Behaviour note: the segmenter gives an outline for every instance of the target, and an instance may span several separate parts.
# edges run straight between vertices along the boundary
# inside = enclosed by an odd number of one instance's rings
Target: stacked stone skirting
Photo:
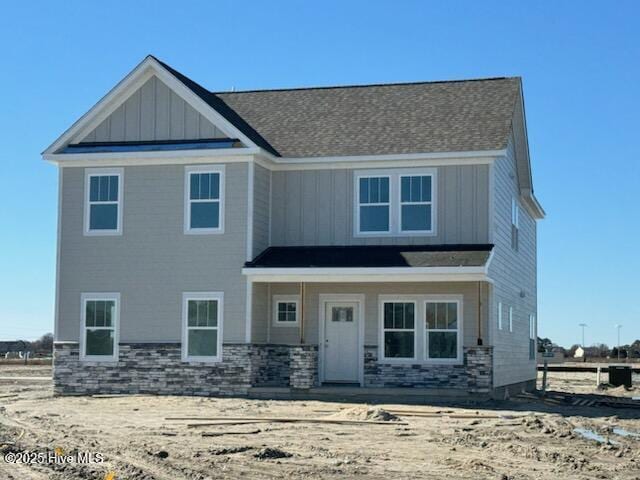
[[[480,346],[476,347],[464,347],[463,352],[463,361],[462,365],[428,364],[406,364],[378,363],[378,346],[365,346],[364,377],[365,387],[429,388],[438,389],[463,389],[471,393],[490,393],[492,386],[492,348]]]
[[[96,394],[101,393],[132,394],[143,393],[152,394],[213,396],[222,395],[246,395],[251,386],[270,386],[300,388],[308,388],[317,385],[317,346],[230,344],[223,345],[222,361],[217,363],[183,362],[180,343],[120,343],[118,362],[80,361],[78,342],[56,342],[54,346],[54,393],[59,394]]]
[[[98,362],[80,361],[78,342],[55,342],[54,347],[54,393],[59,394],[96,394],[100,393],[131,394],[135,393],[214,396],[221,395],[246,395],[252,386],[270,386],[308,389],[318,385],[318,346],[312,345],[224,344],[221,363],[182,362],[180,343],[120,343],[118,362]],[[364,371],[364,387],[400,387],[466,390],[470,393],[489,393],[492,388],[492,347],[465,347],[463,365],[405,364],[378,364],[378,346],[365,346]]]

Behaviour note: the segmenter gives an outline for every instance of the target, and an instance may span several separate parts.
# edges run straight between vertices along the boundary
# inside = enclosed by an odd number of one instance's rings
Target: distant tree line
[[[54,338],[52,333],[46,333],[38,339],[34,341],[19,340],[13,341],[0,341],[0,355],[4,356],[6,354],[14,354],[30,352],[29,356],[51,356],[53,351],[53,342]]]
[[[538,337],[538,352],[542,353],[545,352],[558,351],[562,352],[565,357],[574,357],[576,350],[582,346],[576,343],[567,349],[554,343],[548,338],[544,338]],[[586,357],[593,358],[618,358],[618,347],[611,348],[603,343],[583,347],[584,352]],[[620,358],[640,359],[640,339],[630,344],[620,346]]]

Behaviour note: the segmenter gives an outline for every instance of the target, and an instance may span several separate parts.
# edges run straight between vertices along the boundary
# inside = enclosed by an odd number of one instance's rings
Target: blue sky
[[[213,90],[430,80],[522,75],[536,194],[549,214],[539,227],[539,333],[567,346],[580,340],[579,322],[588,323],[586,342],[616,344],[615,324],[621,322],[623,343],[640,337],[639,224],[640,159],[638,79],[640,75],[640,3],[633,1],[603,2],[573,1],[508,2],[348,1],[311,2],[171,1],[85,2],[14,2],[4,5],[0,23],[1,64],[0,69],[0,164],[0,338],[34,338],[53,328],[57,183],[56,168],[41,161],[39,153],[150,52]]]

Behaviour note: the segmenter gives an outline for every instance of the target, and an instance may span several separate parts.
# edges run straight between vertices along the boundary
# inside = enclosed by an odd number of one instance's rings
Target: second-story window
[[[224,209],[224,172],[223,167],[187,167],[186,171],[185,228],[185,233],[223,233]]]
[[[364,233],[385,233],[390,231],[390,178],[386,176],[379,177],[359,177],[359,232]]]
[[[400,230],[403,232],[430,232],[432,229],[432,176],[428,175],[421,175],[419,176],[400,176],[400,183],[401,194],[400,207]]]
[[[121,206],[123,169],[87,169],[86,175],[85,235],[121,235]]]

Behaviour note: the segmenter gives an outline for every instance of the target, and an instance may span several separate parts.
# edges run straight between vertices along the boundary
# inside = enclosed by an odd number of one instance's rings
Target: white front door
[[[358,339],[359,304],[355,302],[326,302],[324,320],[325,324],[324,355],[324,382],[345,382],[354,383],[359,382]]]

